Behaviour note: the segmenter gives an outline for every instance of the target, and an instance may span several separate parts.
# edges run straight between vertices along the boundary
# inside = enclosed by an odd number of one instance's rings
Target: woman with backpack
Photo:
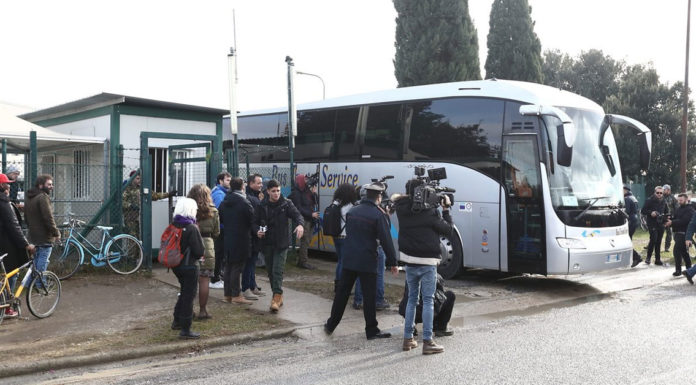
[[[196,320],[204,320],[212,318],[206,309],[209,295],[209,282],[214,273],[215,263],[215,240],[220,234],[220,223],[219,214],[211,198],[211,190],[204,184],[197,184],[191,188],[187,196],[196,201],[197,207],[197,211],[196,218],[203,242],[204,248],[204,257],[199,266],[200,271],[198,280],[199,284],[199,313]]]
[[[172,225],[176,228],[181,230],[180,237],[180,251],[183,257],[178,265],[172,268],[180,284],[180,293],[174,309],[174,318],[171,328],[175,330],[181,330],[179,335],[181,339],[198,339],[201,335],[190,330],[193,316],[193,306],[198,284],[198,262],[204,255],[205,251],[202,238],[196,220],[198,206],[195,200],[188,198],[181,198],[176,203]]]
[[[345,183],[338,186],[333,195],[333,205],[340,209],[340,235],[333,237],[334,244],[337,256],[337,267],[336,265],[334,292],[336,292],[338,284],[341,275],[343,256],[342,251],[346,236],[345,225],[346,215],[350,209],[354,206],[354,203],[357,199],[355,187],[354,185]]]

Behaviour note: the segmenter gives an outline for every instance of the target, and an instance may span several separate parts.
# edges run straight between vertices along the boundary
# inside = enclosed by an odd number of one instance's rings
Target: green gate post
[[[7,168],[7,143],[6,139],[2,139],[2,169],[3,173],[5,173]]]
[[[37,139],[37,135],[36,131],[31,130],[30,133],[30,165],[29,176],[28,181],[24,181],[26,186],[32,185],[34,181],[38,175],[38,162]]]
[[[227,161],[227,170],[225,170],[234,176],[237,176],[234,174],[233,157],[233,150],[229,149],[228,148],[225,152],[225,156]]]
[[[248,151],[246,154],[245,164],[246,162],[246,171],[247,181],[249,177],[251,173],[250,174],[249,157]]]
[[[151,161],[148,148],[148,137],[141,132],[140,166],[141,180],[141,198],[140,231],[147,271],[152,271],[152,218],[152,182]]]

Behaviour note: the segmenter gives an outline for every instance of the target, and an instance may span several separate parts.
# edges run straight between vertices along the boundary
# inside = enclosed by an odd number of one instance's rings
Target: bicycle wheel
[[[0,305],[6,305],[6,301],[8,297],[6,295],[5,290],[4,290],[0,292]],[[1,324],[4,318],[6,308],[0,308],[0,324]]]
[[[57,275],[49,271],[45,271],[33,277],[26,295],[27,306],[32,314],[38,318],[45,318],[51,315],[56,309],[61,297],[61,284]]]
[[[135,272],[141,266],[143,258],[143,251],[140,242],[133,236],[126,234],[121,234],[114,237],[107,245],[105,251],[105,256],[110,267],[117,273],[126,275]]]
[[[75,274],[79,268],[83,260],[84,252],[80,246],[74,240],[69,240],[67,244],[54,246],[49,259],[47,270],[56,274],[61,281],[69,278]]]

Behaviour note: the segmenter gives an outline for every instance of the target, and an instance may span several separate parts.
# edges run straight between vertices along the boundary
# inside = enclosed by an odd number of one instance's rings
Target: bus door
[[[518,134],[503,136],[503,160],[502,175],[506,198],[508,265],[508,271],[515,272],[546,274],[545,237],[542,185],[539,167],[539,157],[537,139],[537,135]]]

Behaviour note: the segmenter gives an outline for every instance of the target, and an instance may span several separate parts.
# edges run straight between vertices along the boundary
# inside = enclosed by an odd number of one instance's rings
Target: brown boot
[[[279,294],[274,294],[272,298],[270,308],[271,312],[275,312],[274,313],[278,311],[280,306],[279,305]]]
[[[231,303],[242,305],[251,305],[252,303],[252,302],[246,299],[241,295],[239,295],[239,296],[231,298]]]
[[[229,296],[225,296],[223,300],[223,302],[228,303],[232,303],[232,298],[234,297]]]
[[[283,306],[283,296],[282,294],[278,294],[278,306],[281,307]]]
[[[444,347],[440,345],[437,345],[432,339],[430,340],[423,340],[423,344],[422,353],[424,355],[435,354],[444,352]]]
[[[413,338],[406,339],[406,337],[403,341],[403,347],[402,345],[403,351],[409,351],[413,349],[417,348],[418,345],[416,340]]]

